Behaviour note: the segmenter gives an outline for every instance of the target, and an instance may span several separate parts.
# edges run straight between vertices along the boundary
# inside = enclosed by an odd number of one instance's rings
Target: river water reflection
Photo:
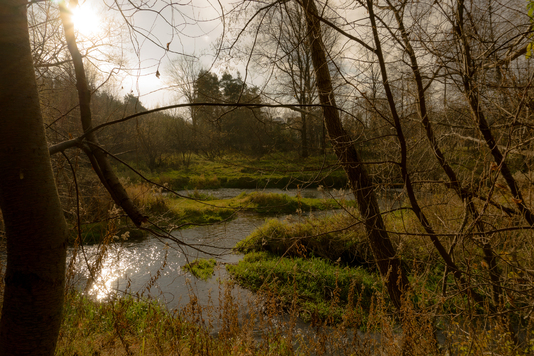
[[[123,296],[125,294],[155,298],[171,309],[185,307],[194,297],[196,303],[206,309],[217,310],[226,286],[220,282],[228,279],[225,264],[238,262],[243,256],[233,254],[231,248],[239,241],[245,238],[255,229],[263,224],[267,218],[253,213],[239,213],[236,219],[223,223],[175,231],[172,235],[188,244],[201,244],[204,252],[178,246],[175,242],[161,240],[153,236],[133,241],[120,239],[116,242],[109,245],[103,255],[99,245],[87,245],[77,251],[70,273],[70,282],[89,295],[101,300]],[[214,276],[206,281],[199,280],[183,269],[183,265],[197,258],[211,258],[215,253],[218,264]],[[334,198],[340,200],[352,200],[353,196],[346,191],[327,192],[315,189],[290,190],[266,189],[266,193],[281,193],[295,196],[299,194],[306,198]],[[254,295],[250,291],[233,286],[232,295],[241,305],[241,317],[247,317],[248,311],[245,307],[256,304]],[[198,193],[209,194],[220,199],[232,198],[243,192],[252,192],[253,190],[234,189],[203,190]],[[380,199],[381,208],[386,210],[399,205],[396,192],[392,192]],[[296,222],[305,218],[307,213],[300,214],[277,216],[277,218]],[[295,327],[302,331],[309,329],[309,326],[297,320]],[[6,259],[5,248],[0,243],[0,259],[4,264]],[[100,269],[90,272],[91,267],[101,257]],[[213,333],[218,333],[219,326],[217,320],[213,320]],[[74,253],[73,249],[69,249],[67,263],[72,260]],[[330,214],[334,211],[315,212],[314,215]],[[281,316],[279,321],[284,325],[285,316]],[[192,192],[181,191],[180,194],[187,195]]]
[[[219,300],[214,294],[221,288],[219,281],[224,280],[227,276],[224,266],[227,263],[236,263],[243,257],[231,253],[231,248],[239,241],[245,238],[255,229],[263,224],[267,218],[250,213],[240,213],[236,219],[224,223],[175,231],[172,235],[188,244],[201,244],[203,252],[180,246],[173,242],[167,243],[155,237],[150,236],[140,241],[127,241],[111,244],[103,258],[99,272],[94,274],[94,282],[87,265],[92,265],[99,254],[99,245],[86,246],[77,254],[74,273],[78,287],[89,284],[87,292],[100,300],[121,293],[133,293],[157,298],[170,308],[174,308],[187,304],[193,294],[201,304]],[[213,253],[219,263],[214,277],[206,281],[198,280],[182,269],[183,265],[197,258],[211,258]],[[337,190],[330,192],[315,189],[291,190],[269,189],[263,191],[270,193],[283,193],[293,196],[299,194],[304,197],[323,198],[334,198],[340,200],[350,200],[352,196],[347,191]],[[232,198],[243,192],[252,192],[253,190],[234,189],[203,190],[198,193],[209,194],[220,199]],[[381,198],[382,209],[389,209],[398,203],[393,198],[397,192],[390,192],[390,196]],[[305,216],[289,216],[285,215],[277,218],[297,221]],[[238,290],[240,294],[249,295],[249,291]],[[179,194],[186,195],[190,193],[182,190]]]
[[[229,278],[224,265],[237,262],[243,257],[232,253],[231,248],[239,241],[245,238],[256,228],[262,225],[267,218],[253,214],[241,214],[235,219],[226,223],[181,230],[172,234],[187,244],[202,244],[211,246],[203,249],[205,253],[188,248],[179,249],[173,241],[168,244],[152,236],[137,242],[125,241],[111,244],[102,261],[102,267],[92,283],[88,266],[93,263],[99,254],[98,245],[86,246],[78,252],[74,266],[74,284],[83,289],[87,286],[86,293],[100,300],[128,294],[138,295],[157,299],[166,305],[168,309],[183,308],[194,298],[203,311],[203,318],[208,319],[209,313],[217,310],[227,287],[221,282]],[[182,268],[184,264],[197,258],[212,258],[212,253],[216,253],[217,266],[213,277],[205,281],[196,278]],[[250,305],[258,306],[252,292],[234,285],[230,291],[240,311],[240,317],[248,318]],[[220,321],[216,318],[211,320],[212,332],[216,334],[220,328]],[[278,218],[293,221],[303,220],[304,216],[286,215]],[[297,319],[295,327],[300,331],[309,327]],[[280,321],[282,325],[286,317],[282,316]],[[72,258],[72,249],[68,258]],[[332,212],[321,212],[321,214],[327,214]],[[262,330],[254,330],[256,334]]]
[[[224,264],[238,262],[241,257],[231,253],[231,248],[264,222],[265,218],[250,214],[242,214],[235,219],[226,223],[175,231],[173,235],[188,244],[210,245],[202,248],[205,253],[189,248],[177,246],[174,242],[166,243],[155,237],[150,236],[138,242],[125,241],[111,245],[103,260],[101,270],[88,290],[89,294],[101,299],[123,292],[136,293],[157,298],[172,309],[188,303],[191,295],[195,295],[199,303],[207,303],[210,298],[217,299],[214,295],[220,288],[219,280],[226,279]],[[197,258],[212,258],[212,254],[217,254],[216,259],[219,263],[215,276],[205,282],[197,279],[181,268],[184,264]],[[75,270],[79,286],[86,284],[91,278],[83,252],[79,251],[76,259]],[[90,265],[98,254],[98,245],[83,247]]]

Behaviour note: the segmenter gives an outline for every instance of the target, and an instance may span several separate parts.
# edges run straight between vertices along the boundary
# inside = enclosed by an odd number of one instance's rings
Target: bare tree
[[[335,98],[326,55],[326,51],[322,38],[318,11],[314,1],[305,0],[300,4],[304,8],[308,32],[308,42],[311,50],[320,102],[323,108],[324,116],[329,138],[336,154],[348,177],[354,195],[358,203],[359,210],[366,228],[370,245],[381,274],[386,280],[386,285],[390,296],[395,306],[400,309],[402,304],[403,293],[409,289],[408,279],[388,235],[381,215],[373,185],[350,138],[342,126],[338,109]]]

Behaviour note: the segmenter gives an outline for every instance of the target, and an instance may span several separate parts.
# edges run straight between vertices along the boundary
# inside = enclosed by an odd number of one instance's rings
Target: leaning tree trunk
[[[335,101],[332,82],[326,58],[326,53],[322,39],[318,12],[314,0],[302,0],[301,5],[304,7],[309,38],[308,44],[311,48],[312,60],[316,76],[316,82],[320,102],[323,108],[326,129],[335,152],[348,177],[352,191],[357,201],[360,213],[364,221],[370,245],[381,274],[386,280],[388,292],[395,306],[400,309],[403,293],[409,286],[408,279],[386,231],[386,227],[382,218],[371,180],[353,144],[353,140],[343,128],[338,110]]]
[[[93,127],[91,108],[90,109],[91,92],[87,80],[82,57],[77,45],[74,30],[74,25],[72,21],[71,11],[67,6],[66,2],[60,2],[59,6],[60,10],[60,15],[63,25],[68,49],[72,57],[76,80],[76,86],[78,93],[80,112],[80,116],[85,138],[88,147],[85,151],[89,158],[95,172],[118,206],[122,208],[136,226],[140,226],[147,219],[134,204],[127,194],[108,160],[105,152],[101,150],[95,132],[92,131]]]
[[[0,206],[5,224],[7,240],[7,265],[2,313],[0,324],[0,355],[53,355],[61,321],[65,276],[66,240],[66,227],[54,180],[45,136],[31,54],[26,14],[27,0],[5,0],[0,2],[0,115],[2,125],[0,129]]]

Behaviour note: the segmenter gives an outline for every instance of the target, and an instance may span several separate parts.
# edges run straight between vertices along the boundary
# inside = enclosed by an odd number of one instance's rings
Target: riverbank
[[[450,275],[446,276],[444,266],[426,238],[398,233],[408,228],[416,230],[417,224],[411,212],[395,211],[385,217],[390,233],[398,232],[394,241],[403,254],[403,262],[410,275],[411,288],[406,297],[401,314],[393,307],[377,273],[371,253],[368,249],[364,230],[357,213],[348,208],[346,212],[317,218],[312,216],[296,221],[269,220],[234,247],[236,252],[246,254],[236,266],[226,266],[236,283],[255,292],[260,298],[268,294],[286,312],[293,313],[313,325],[341,325],[366,332],[374,331],[382,335],[397,329],[418,350],[427,350],[416,354],[443,354],[445,344],[449,349],[449,354],[484,354],[490,350],[500,355],[526,355],[534,352],[534,328],[529,321],[517,319],[510,313],[495,318],[487,305],[474,303],[461,294],[444,296],[443,292],[448,285],[453,289],[454,281]],[[464,247],[463,254],[470,256],[473,263],[471,275],[477,279],[486,270],[483,258],[477,250]],[[374,323],[377,316],[390,318],[389,331]],[[520,308],[517,300],[515,305],[510,299],[501,309]],[[514,329],[518,338],[514,341],[510,329]],[[440,210],[451,209],[446,205]],[[439,336],[439,343],[435,336],[436,332]],[[483,286],[479,285],[478,294]]]
[[[205,355],[224,356],[263,355],[267,356],[294,355],[351,355],[358,352],[368,354],[381,350],[385,351],[397,349],[398,335],[385,336],[379,340],[374,333],[354,335],[352,330],[345,328],[324,328],[319,326],[304,332],[296,327],[296,315],[292,314],[289,318],[280,318],[281,314],[274,302],[266,301],[262,308],[257,305],[244,305],[232,297],[232,284],[224,284],[217,298],[223,300],[222,307],[216,310],[204,308],[193,301],[180,309],[169,310],[154,301],[125,297],[104,302],[97,302],[75,292],[69,293],[66,297],[63,320],[56,352],[57,356],[86,355],[182,355],[190,356]],[[247,311],[247,318],[240,317],[238,312],[245,307]],[[217,333],[213,333],[212,324],[221,326]]]
[[[253,213],[268,216],[279,214],[297,214],[336,209],[349,206],[353,206],[354,202],[350,201],[322,198],[309,198],[303,197],[298,193],[294,196],[283,194],[260,192],[242,193],[232,198],[224,199],[219,199],[208,193],[200,193],[196,190],[181,195],[170,193],[161,188],[146,184],[128,184],[126,189],[133,201],[150,220],[160,228],[171,230],[179,229],[231,220],[241,213]],[[146,231],[142,231],[134,227],[127,218],[119,218],[115,220],[107,219],[101,222],[86,224],[82,226],[82,240],[84,244],[98,243],[111,236],[110,242],[117,235],[117,239],[127,233],[129,238],[141,238],[146,235]],[[77,235],[72,235],[71,242],[75,239]]]
[[[236,266],[227,266],[227,270],[240,285],[260,294],[272,293],[276,295],[281,306],[286,310],[294,308],[296,313],[307,322],[333,324],[340,324],[348,309],[356,306],[360,319],[366,320],[372,304],[373,295],[381,292],[381,284],[374,265],[369,263],[371,258],[366,241],[365,231],[355,217],[353,208],[344,213],[319,217],[309,216],[298,221],[271,219],[235,245],[235,252],[246,254]]]
[[[74,303],[66,313],[58,355],[94,355],[137,355],[160,354],[203,355],[368,355],[375,354],[400,355],[402,342],[408,336],[419,355],[484,355],[491,352],[501,355],[528,355],[534,352],[530,325],[522,325],[524,343],[515,346],[506,330],[504,318],[486,318],[484,310],[478,311],[463,296],[440,297],[440,278],[442,271],[426,237],[398,236],[395,240],[412,272],[411,282],[416,293],[404,304],[402,318],[391,306],[379,280],[375,278],[371,266],[362,269],[360,261],[371,258],[366,247],[363,227],[358,222],[358,215],[349,208],[347,214],[336,214],[323,217],[288,216],[279,221],[258,219],[256,229],[238,237],[241,227],[231,225],[239,218],[226,225],[214,225],[224,234],[220,235],[212,227],[190,236],[195,229],[181,230],[179,236],[186,243],[199,242],[203,244],[234,238],[232,245],[248,236],[239,246],[246,252],[256,253],[256,258],[244,257],[248,265],[227,263],[228,270],[234,268],[244,270],[252,281],[258,275],[256,295],[245,299],[236,298],[236,284],[223,282],[226,278],[218,271],[206,284],[179,270],[186,262],[179,262],[171,255],[180,253],[161,244],[139,249],[144,243],[123,244],[137,248],[138,254],[112,249],[106,252],[112,259],[103,261],[103,268],[109,275],[102,282],[112,293],[97,302],[93,299]],[[397,231],[406,228],[414,228],[409,212],[395,211],[387,216],[388,228]],[[167,304],[163,307],[152,299],[138,301],[136,296],[147,295],[145,291],[158,290],[160,285],[167,288],[161,295]],[[178,290],[168,290],[169,285],[181,286],[189,291],[189,298],[185,300]],[[134,297],[115,297],[114,291],[125,291]],[[139,266],[155,266],[140,276]],[[437,330],[441,333],[440,345],[436,343],[433,334]],[[85,252],[89,257],[96,247],[85,247]],[[473,263],[480,261],[473,251],[464,251],[473,255]],[[360,269],[363,275],[356,274],[353,269]],[[315,298],[323,294],[322,301]],[[263,252],[251,251],[261,248]]]
[[[315,188],[321,185],[332,188],[344,188],[347,184],[347,178],[334,155],[311,157],[304,160],[281,154],[277,154],[259,159],[252,159],[236,155],[224,156],[214,159],[207,159],[199,155],[193,155],[188,163],[170,161],[164,166],[154,171],[150,171],[134,162],[130,163],[147,178],[159,184],[165,185],[174,190],[214,189],[221,188],[261,189],[272,188],[286,189],[307,188]],[[124,166],[117,165],[120,176],[138,184],[142,181],[139,176]]]
[[[222,284],[218,294],[212,296],[222,301],[220,308],[199,305],[192,297],[190,303],[178,309],[167,309],[156,301],[128,296],[101,302],[95,301],[75,292],[67,293],[56,354],[60,356],[125,355],[182,355],[186,356],[207,355],[219,356],[234,355],[288,356],[323,355],[403,355],[402,344],[408,341],[414,346],[410,355],[531,355],[534,350],[534,336],[527,330],[525,343],[520,347],[515,346],[504,329],[488,327],[488,323],[448,323],[442,325],[440,343],[435,343],[434,326],[435,316],[427,312],[422,314],[409,303],[405,304],[404,319],[398,319],[388,311],[385,301],[379,293],[374,296],[367,318],[362,318],[358,305],[353,305],[345,311],[341,322],[331,327],[319,322],[307,329],[299,328],[299,319],[294,308],[289,309],[287,314],[280,309],[276,298],[265,294],[261,304],[245,304],[232,296],[232,284]],[[220,327],[214,332],[213,325]],[[412,331],[407,336],[405,330]]]
[[[155,289],[152,276],[157,275],[159,285],[187,285],[195,273],[209,282],[200,281],[186,305],[196,313],[191,319],[194,328],[206,328],[209,339],[198,341],[210,349],[195,349],[207,354],[348,354],[399,354],[402,339],[413,338],[408,341],[416,346],[418,354],[445,354],[433,337],[437,329],[450,354],[482,354],[492,352],[504,355],[532,354],[531,325],[514,317],[513,312],[521,309],[528,318],[528,292],[522,293],[521,275],[510,273],[511,269],[503,271],[503,286],[513,287],[497,312],[489,310],[488,305],[473,303],[445,269],[433,246],[410,209],[402,208],[402,198],[396,207],[383,209],[388,232],[409,273],[412,288],[401,314],[392,308],[374,268],[373,256],[367,247],[364,229],[357,213],[344,203],[346,214],[316,219],[303,213],[336,206],[324,205],[325,199],[307,202],[305,196],[285,197],[264,192],[259,195],[246,194],[222,200],[205,190],[192,190],[178,197],[147,185],[130,182],[130,194],[149,216],[156,217],[158,225],[175,231],[179,249],[183,242],[204,248],[229,237],[238,240],[233,228],[218,236],[212,230],[188,236],[183,228],[224,221],[251,213],[265,215],[285,213],[293,214],[284,221],[270,221],[260,227],[238,246],[247,256],[238,264],[227,263],[227,268],[239,284],[255,292],[258,303],[245,314],[236,306],[241,302],[225,296],[218,284],[218,273],[213,278],[209,267],[206,274],[198,273],[199,260],[193,260],[188,273],[184,262],[170,268],[169,247],[161,245],[142,250],[138,255],[151,255],[153,260],[136,259],[134,255],[127,255],[130,264],[126,274],[123,264],[104,282],[109,290],[129,290],[131,283],[137,283],[134,290]],[[425,202],[425,191],[421,195],[430,220],[441,240],[449,248],[465,215],[463,203],[443,192],[432,191],[433,201]],[[458,244],[454,257],[466,262],[463,267],[474,290],[490,300],[491,285],[488,281],[488,267],[478,245],[479,237],[467,232],[457,238],[476,243]],[[492,236],[494,251],[505,266],[511,266],[515,259],[528,260],[528,234],[521,240],[511,233],[505,235],[502,231]],[[224,336],[224,327],[235,321],[238,329],[249,327],[247,321],[259,319],[272,320],[266,334],[252,326],[252,336],[236,333],[230,344],[216,345],[215,333]],[[294,342],[304,330],[316,331],[313,337],[324,342],[314,344],[316,349],[304,348],[314,343],[309,340]],[[504,215],[495,213],[490,222],[496,226],[509,226],[513,221]],[[510,325],[520,330],[521,344],[514,344],[509,330]],[[166,291],[160,295],[171,296],[171,303],[183,296],[182,291]],[[166,352],[189,352],[188,346],[167,346]],[[138,266],[153,266],[155,261],[157,267],[139,277]],[[125,336],[117,332],[115,339],[118,351],[122,349]],[[210,313],[218,315],[216,329],[205,316]],[[309,322],[292,334],[287,332],[298,322]],[[235,242],[216,251],[206,251],[204,258],[234,246]],[[132,353],[147,354],[145,346],[131,347]],[[361,341],[360,334],[366,340],[381,340],[371,348]],[[182,307],[172,306],[173,318],[182,313]],[[195,258],[204,253],[196,250],[183,252]],[[143,339],[139,334],[132,334],[132,345]],[[243,340],[248,340],[240,350],[230,349]],[[210,307],[210,298],[219,298],[217,306]],[[279,321],[280,315],[287,319],[285,324]],[[338,330],[337,339],[328,338]],[[209,293],[219,288],[217,297]],[[281,339],[273,339],[272,334],[280,335]],[[248,315],[244,320],[238,315]],[[182,334],[180,341],[188,338]],[[352,342],[357,333],[358,341]]]

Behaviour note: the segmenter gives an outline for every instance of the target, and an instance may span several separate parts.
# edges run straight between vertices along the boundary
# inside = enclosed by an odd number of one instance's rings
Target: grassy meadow
[[[195,155],[189,164],[185,165],[179,162],[175,162],[172,157],[168,158],[164,167],[152,172],[148,170],[141,164],[131,163],[135,168],[147,178],[161,185],[165,185],[174,190],[214,189],[219,188],[237,188],[248,189],[314,187],[321,185],[337,188],[345,187],[347,181],[346,177],[333,154],[326,157],[310,157],[305,160],[294,158],[281,154],[277,154],[259,159],[252,159],[235,155],[227,156],[214,160]],[[126,167],[117,165],[120,175],[134,182],[141,182],[140,177]]]

